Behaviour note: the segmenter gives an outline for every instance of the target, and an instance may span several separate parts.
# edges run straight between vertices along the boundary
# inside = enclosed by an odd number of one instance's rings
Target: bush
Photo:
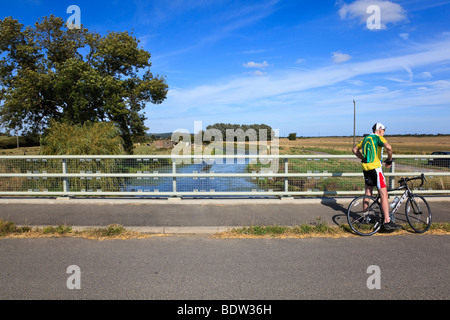
[[[124,143],[119,130],[113,123],[100,122],[96,123],[88,122],[82,125],[78,124],[74,125],[67,123],[61,123],[53,121],[47,130],[42,140],[42,154],[47,155],[112,155],[125,154]]]
[[[0,148],[3,149],[9,149],[16,148],[17,146],[17,138],[15,137],[1,137],[0,142]],[[21,145],[21,142],[25,142],[24,141],[23,137],[19,137],[19,145]]]
[[[288,137],[289,140],[291,140],[295,141],[297,137],[296,138],[296,133],[290,133]]]

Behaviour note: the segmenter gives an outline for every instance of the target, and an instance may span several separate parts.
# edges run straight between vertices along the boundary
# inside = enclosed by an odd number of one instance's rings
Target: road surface
[[[0,299],[94,299],[209,300],[213,299],[226,300],[354,299],[450,299],[450,236],[428,235],[382,236],[345,238],[275,239],[214,239],[204,235],[158,237],[140,240],[115,240],[99,241],[73,238],[27,239],[0,239]],[[77,266],[79,270],[79,288],[68,288],[68,282],[74,284],[75,271],[67,272],[70,266]],[[368,288],[378,281],[379,288]],[[374,272],[373,266],[379,267],[379,272]],[[379,279],[370,278],[376,275]]]

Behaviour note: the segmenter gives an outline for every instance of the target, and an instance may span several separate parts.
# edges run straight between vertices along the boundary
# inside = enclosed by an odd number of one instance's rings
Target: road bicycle
[[[413,230],[417,233],[424,233],[430,228],[431,222],[431,210],[425,198],[419,195],[414,194],[409,183],[414,180],[421,180],[420,187],[427,181],[423,172],[420,176],[413,178],[402,178],[399,182],[400,186],[392,189],[388,189],[388,192],[400,190],[406,190],[400,198],[397,197],[391,205],[392,209],[390,216],[391,220],[395,223],[395,214],[406,199],[405,213],[407,221]],[[376,197],[367,195],[356,197],[350,204],[348,208],[347,217],[348,222],[352,230],[359,235],[368,236],[375,234],[381,229],[384,220],[382,208],[379,193]]]

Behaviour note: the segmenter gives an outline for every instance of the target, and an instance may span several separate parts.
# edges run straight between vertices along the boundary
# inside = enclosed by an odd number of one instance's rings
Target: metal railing
[[[154,197],[195,197],[244,196],[249,197],[355,195],[362,194],[364,189],[360,161],[353,155],[223,155],[217,156],[147,155],[126,155],[122,156],[0,156],[0,196],[127,196]],[[399,177],[410,177],[424,173],[429,181],[416,193],[435,194],[450,194],[450,172],[448,156],[412,155],[396,155],[394,165],[389,169],[384,169],[390,187],[394,187]]]

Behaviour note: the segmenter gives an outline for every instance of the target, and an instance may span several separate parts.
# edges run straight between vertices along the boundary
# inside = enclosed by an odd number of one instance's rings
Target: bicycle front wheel
[[[374,234],[380,230],[382,223],[382,218],[383,216],[381,207],[379,202],[374,197],[368,196],[361,196],[354,199],[350,204],[348,208],[347,217],[348,222],[352,230],[356,233],[363,236],[369,236]]]
[[[431,224],[431,211],[429,206],[427,202],[424,197],[416,195],[411,195],[411,197],[407,200],[405,209],[406,211],[406,217],[409,224],[414,231],[418,233],[424,233],[430,228]]]

